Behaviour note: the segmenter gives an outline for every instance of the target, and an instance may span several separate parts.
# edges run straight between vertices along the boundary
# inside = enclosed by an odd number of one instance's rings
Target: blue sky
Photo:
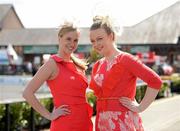
[[[107,15],[111,16],[113,20],[117,25],[126,26],[131,26],[138,23],[143,20],[164,9],[168,7],[173,4],[180,0],[0,0],[0,4],[9,3],[13,4],[16,11],[22,22],[26,28],[52,28],[57,27],[65,20],[72,20],[76,22],[80,27],[89,27],[92,21],[93,16],[98,14],[103,15]]]

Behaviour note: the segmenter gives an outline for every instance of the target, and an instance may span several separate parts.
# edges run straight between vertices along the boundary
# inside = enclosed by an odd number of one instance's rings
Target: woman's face
[[[79,37],[79,33],[76,31],[73,31],[65,33],[62,37],[59,37],[60,46],[60,50],[64,53],[66,54],[70,54],[74,52],[77,48],[78,41]]]
[[[108,35],[104,29],[102,28],[98,28],[100,29],[92,30],[90,32],[90,39],[93,47],[98,53],[102,55],[106,55],[109,51],[111,48],[110,46],[112,46],[113,40],[113,35],[111,34]]]

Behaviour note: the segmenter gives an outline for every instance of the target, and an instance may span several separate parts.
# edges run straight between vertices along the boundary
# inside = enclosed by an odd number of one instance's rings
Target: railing
[[[10,98],[10,97],[9,95],[7,99],[7,97],[3,97],[3,99],[1,96],[0,103],[1,104],[5,104],[5,116],[6,114],[5,119],[6,117],[5,126],[5,131],[10,131],[11,124],[10,121],[11,117],[10,119],[10,109],[9,105],[13,103],[24,102],[25,100],[25,99],[18,95],[17,96],[19,97]],[[34,111],[32,107],[31,108],[30,123],[30,125],[31,131],[35,131],[34,115]],[[47,93],[49,94],[36,94],[36,97],[39,99],[51,98],[52,97],[51,94]]]
[[[30,76],[0,76],[0,104],[4,104],[5,106],[5,119],[6,117],[5,126],[5,131],[10,131],[11,124],[10,121],[10,104],[22,102],[25,102],[25,100],[22,96],[22,93],[27,83],[33,78]],[[40,89],[41,90],[38,90],[37,94],[35,94],[38,99],[52,98],[50,97],[52,97],[50,93],[46,84],[43,84]],[[32,107],[31,106],[30,125],[31,131],[35,131],[34,115],[34,111]]]

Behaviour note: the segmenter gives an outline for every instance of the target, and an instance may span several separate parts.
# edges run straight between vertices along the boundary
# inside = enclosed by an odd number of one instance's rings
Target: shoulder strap
[[[51,55],[51,57],[49,58],[51,58],[57,62],[58,62],[58,63],[63,61],[62,58],[61,58],[56,55]]]

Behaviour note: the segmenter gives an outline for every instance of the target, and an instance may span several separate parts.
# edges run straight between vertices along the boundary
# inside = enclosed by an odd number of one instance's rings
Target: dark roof
[[[158,44],[156,43],[163,44],[176,44],[179,36],[180,36],[180,1],[178,1],[178,2],[154,15],[139,23],[131,27],[128,27],[124,28],[124,32],[122,34],[118,39],[119,43],[128,44],[143,44],[147,43],[152,44]]]

